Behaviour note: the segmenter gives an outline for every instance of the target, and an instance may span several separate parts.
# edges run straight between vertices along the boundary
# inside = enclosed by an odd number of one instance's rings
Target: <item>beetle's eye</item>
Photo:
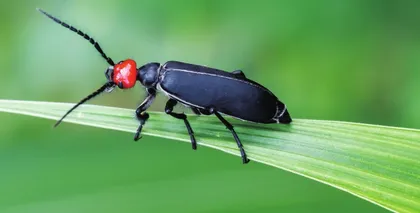
[[[113,82],[121,88],[121,84],[123,89],[126,89],[131,88],[135,85],[137,78],[136,62],[134,60],[128,59],[124,61],[115,65],[114,67],[113,74],[112,78]]]

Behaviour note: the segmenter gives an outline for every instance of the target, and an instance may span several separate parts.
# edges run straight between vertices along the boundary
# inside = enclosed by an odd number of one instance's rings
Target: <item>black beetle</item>
[[[55,125],[56,126],[70,113],[80,105],[103,92],[110,92],[117,86],[121,89],[128,89],[135,86],[136,81],[140,82],[146,89],[148,95],[136,110],[135,114],[140,123],[133,140],[138,140],[143,126],[150,116],[146,111],[153,101],[158,90],[166,94],[169,98],[165,107],[165,112],[175,118],[183,120],[190,136],[193,150],[197,146],[193,131],[184,113],[173,113],[174,106],[179,102],[188,107],[197,115],[215,115],[231,132],[240,151],[243,163],[249,162],[242,144],[233,127],[221,114],[225,114],[241,120],[257,123],[276,123],[289,124],[292,120],[284,104],[278,100],[276,96],[265,87],[247,78],[241,70],[229,72],[203,66],[174,61],[169,61],[162,65],[158,63],[149,63],[137,68],[135,60],[129,59],[115,63],[103,51],[98,43],[91,37],[79,30],[65,23],[42,10],[37,8],[40,12],[61,25],[75,32],[90,42],[110,65],[105,74],[108,81],[99,89],[83,99],[68,111]]]

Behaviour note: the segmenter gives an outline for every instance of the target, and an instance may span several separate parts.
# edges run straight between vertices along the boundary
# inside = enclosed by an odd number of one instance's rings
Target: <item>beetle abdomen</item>
[[[265,88],[258,84],[247,79],[236,78],[231,75],[218,75],[213,72],[199,72],[191,70],[185,70],[173,68],[166,66],[161,71],[161,78],[160,85],[161,89],[173,98],[185,104],[194,106],[199,108],[206,109],[214,108],[216,111],[244,120],[261,123],[273,123],[280,122],[278,116],[282,117],[287,111],[282,103],[278,101],[276,97]]]

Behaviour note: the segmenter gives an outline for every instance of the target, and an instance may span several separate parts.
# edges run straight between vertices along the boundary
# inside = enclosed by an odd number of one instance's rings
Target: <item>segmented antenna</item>
[[[43,14],[57,23],[68,29],[69,29],[74,32],[81,36],[90,42],[96,49],[107,62],[112,66],[114,66],[115,65],[112,59],[106,55],[100,46],[93,38],[79,30],[68,24],[51,15],[39,8],[36,8],[37,10]]]
[[[58,120],[54,126],[55,127],[56,127],[61,123],[63,119],[75,109],[82,104],[100,94],[106,90],[107,88],[115,86],[116,85],[112,82],[107,82],[97,90],[91,94],[84,98],[80,101],[64,114],[60,120]]]

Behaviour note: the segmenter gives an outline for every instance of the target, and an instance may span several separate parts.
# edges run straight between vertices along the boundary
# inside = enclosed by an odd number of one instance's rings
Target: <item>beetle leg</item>
[[[240,70],[236,70],[231,73],[235,75],[238,77],[242,78],[246,78],[245,74]]]
[[[198,109],[201,114],[206,115],[210,115],[213,113],[209,111],[210,110],[202,109]]]
[[[201,114],[198,108],[194,107],[190,107],[194,114],[198,115],[202,115]]]
[[[149,91],[148,89],[148,95],[144,101],[140,104],[136,110],[135,115],[136,113],[136,118],[139,120],[140,124],[137,130],[136,131],[134,138],[135,141],[137,141],[141,138],[140,135],[140,134],[145,123],[149,117],[149,114],[146,112],[144,112],[152,103],[156,96],[156,92],[154,90],[150,89]]]
[[[134,138],[134,141],[139,141],[137,140],[141,139],[140,134],[145,123],[148,119],[149,118],[149,114],[147,112],[141,113],[137,113],[138,111],[136,110],[136,116],[140,123],[139,127],[138,128],[136,131]]]
[[[169,99],[166,104],[165,108],[165,112],[175,118],[183,120],[187,129],[189,135],[191,140],[192,148],[194,150],[198,149],[197,148],[197,144],[195,139],[193,130],[192,129],[188,120],[187,121],[187,116],[183,113],[176,113],[171,111],[173,111],[173,107],[177,104],[177,101],[173,99]]]
[[[220,115],[217,111],[211,110],[209,111],[213,111],[213,115],[214,113],[220,121],[226,126],[226,128],[230,130],[236,142],[238,147],[240,150],[241,156],[244,164],[248,163],[249,161],[249,159],[248,159],[242,144],[239,138],[232,125]]]

